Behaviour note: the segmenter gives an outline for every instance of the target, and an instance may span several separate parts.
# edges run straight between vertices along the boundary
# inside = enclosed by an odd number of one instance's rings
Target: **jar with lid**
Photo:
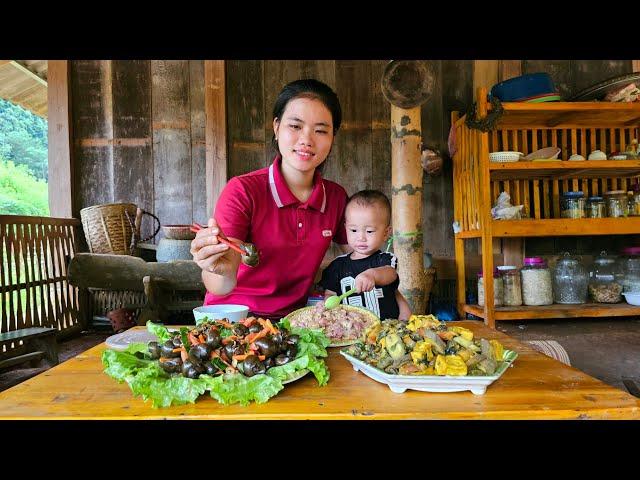
[[[553,293],[555,302],[561,304],[579,304],[586,303],[588,291],[588,273],[581,261],[579,257],[570,255],[568,252],[564,252],[562,256],[558,259],[553,272]]]
[[[501,272],[503,281],[504,291],[503,305],[507,306],[517,306],[522,305],[522,299],[521,278],[519,269],[515,266],[501,266],[497,267]]]
[[[603,218],[607,216],[606,211],[606,204],[603,197],[599,196],[592,196],[587,199],[586,206],[586,214],[587,218]]]
[[[524,260],[524,265],[521,271],[522,299],[525,305],[549,305],[553,303],[552,283],[550,271],[544,259],[540,257],[526,257]]]
[[[574,191],[572,192],[567,192],[563,193],[560,203],[561,203],[561,218],[585,218],[585,202],[584,193],[581,191]]]
[[[504,286],[502,276],[498,269],[494,269],[493,275],[494,295],[494,306],[499,306],[503,305]],[[481,271],[477,274],[478,280],[477,279],[478,297],[478,306],[484,306],[485,302],[484,287],[484,283],[483,272]]]
[[[626,192],[623,190],[613,190],[605,192],[604,196],[607,207],[607,217],[623,217],[627,215],[627,207],[628,201]]]
[[[594,302],[601,303],[619,303],[622,299],[622,295],[624,274],[621,266],[616,257],[608,255],[606,251],[602,251],[594,260],[589,272],[589,284],[588,288],[590,297]]]
[[[619,262],[621,266],[624,277],[622,282],[623,284],[623,292],[632,292],[636,293],[640,292],[640,247],[628,247],[623,250]]]

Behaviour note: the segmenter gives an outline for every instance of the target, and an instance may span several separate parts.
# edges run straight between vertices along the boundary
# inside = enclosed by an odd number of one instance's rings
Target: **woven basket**
[[[160,223],[157,217],[140,209],[136,205],[129,203],[115,203],[92,206],[82,209],[80,214],[84,232],[90,253],[98,253],[128,255],[133,255],[136,243],[149,240],[155,236],[160,228]],[[157,221],[157,227],[153,235],[140,241],[140,227],[141,217],[145,214],[152,216]]]

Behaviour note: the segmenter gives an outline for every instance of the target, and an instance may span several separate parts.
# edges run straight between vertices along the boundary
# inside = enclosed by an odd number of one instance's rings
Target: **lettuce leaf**
[[[146,324],[148,331],[154,334],[158,337],[158,343],[161,344],[172,338],[172,336],[168,329],[164,325],[156,324],[148,320]]]
[[[298,352],[294,360],[284,365],[268,369],[266,373],[249,377],[237,373],[218,376],[201,375],[198,379],[192,379],[177,375],[170,375],[163,371],[157,360],[149,360],[147,344],[141,343],[131,343],[125,351],[104,350],[102,357],[105,373],[120,382],[127,382],[134,395],[142,397],[144,401],[151,400],[154,408],[195,402],[199,396],[208,391],[212,398],[225,405],[236,403],[245,406],[251,402],[264,403],[284,388],[283,382],[295,377],[296,373],[308,368],[313,373],[320,386],[326,385],[330,376],[323,358],[327,356],[326,347],[330,342],[322,331],[303,328],[293,328],[290,333],[299,335]],[[146,327],[163,342],[172,336],[166,327],[148,322]],[[141,358],[143,353],[147,358]]]

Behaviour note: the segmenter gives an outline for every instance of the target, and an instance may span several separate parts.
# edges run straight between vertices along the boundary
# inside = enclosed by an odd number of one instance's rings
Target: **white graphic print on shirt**
[[[368,292],[361,292],[365,300],[365,305],[362,304],[362,297],[359,295],[352,295],[342,300],[342,304],[354,306],[363,307],[380,317],[380,311],[379,298],[385,297],[381,288],[375,288]],[[355,287],[355,279],[350,276],[349,277],[345,277],[340,280],[341,293],[345,293]]]

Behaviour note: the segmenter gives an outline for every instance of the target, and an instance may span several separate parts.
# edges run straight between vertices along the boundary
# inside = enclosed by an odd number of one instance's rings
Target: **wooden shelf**
[[[606,177],[610,178],[631,177],[640,175],[640,160],[614,160],[592,161],[559,161],[524,161],[504,163],[494,162],[490,163],[491,180],[532,179],[540,179],[551,178],[561,180],[572,177],[589,178],[601,178]]]
[[[640,103],[578,102],[547,102],[541,103],[505,102],[501,104],[505,110],[497,125],[497,129],[542,128],[593,128],[632,127],[640,124]]]
[[[588,303],[577,305],[565,305],[557,304],[542,306],[495,307],[495,320],[549,319],[554,318],[604,317],[627,316],[640,315],[640,306],[636,306],[625,303],[611,304],[602,304]],[[482,306],[465,304],[463,310],[478,317],[484,318],[485,314]]]
[[[511,220],[493,220],[492,225],[493,237],[528,237],[561,236],[602,235],[625,234],[640,234],[640,217],[622,217],[618,218],[600,218],[568,219],[564,218],[558,219],[533,219]]]

